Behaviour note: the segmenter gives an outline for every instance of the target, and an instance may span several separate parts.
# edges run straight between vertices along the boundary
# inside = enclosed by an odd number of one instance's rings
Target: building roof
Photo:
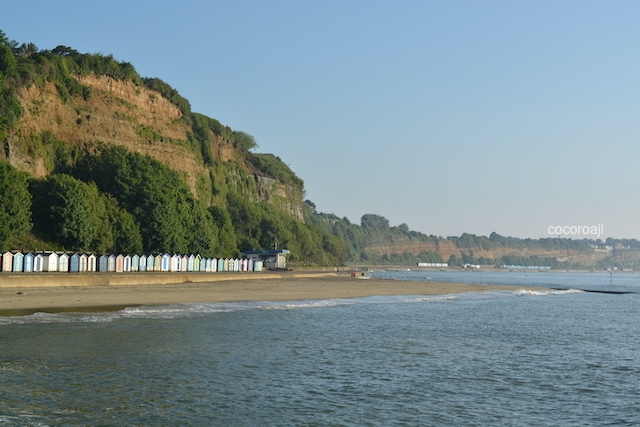
[[[245,254],[250,255],[273,255],[282,253],[283,254],[289,254],[290,252],[289,250],[283,249],[280,249],[276,250],[254,250],[244,251]]]

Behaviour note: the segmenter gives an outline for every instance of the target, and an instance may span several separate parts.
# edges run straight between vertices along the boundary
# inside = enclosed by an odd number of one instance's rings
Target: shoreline
[[[188,303],[253,301],[291,301],[357,298],[372,296],[457,294],[471,292],[483,292],[495,290],[512,291],[524,289],[538,290],[547,288],[492,285],[476,285],[446,282],[402,281],[382,279],[362,279],[339,275],[335,273],[289,273],[240,274],[218,274],[215,281],[203,276],[201,281],[187,280],[178,283],[176,274],[164,274],[164,283],[127,283],[118,279],[116,284],[94,284],[85,276],[74,276],[85,279],[84,285],[75,285],[76,280],[67,283],[75,283],[65,286],[8,286],[4,279],[0,285],[0,316],[31,314],[36,312],[109,311],[144,305],[164,305]],[[125,278],[119,273],[118,278]]]

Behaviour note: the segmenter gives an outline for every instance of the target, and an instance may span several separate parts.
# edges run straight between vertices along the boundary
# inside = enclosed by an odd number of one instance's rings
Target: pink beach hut
[[[13,255],[11,252],[7,251],[2,254],[2,263],[1,268],[3,272],[10,272],[12,271],[13,263]]]

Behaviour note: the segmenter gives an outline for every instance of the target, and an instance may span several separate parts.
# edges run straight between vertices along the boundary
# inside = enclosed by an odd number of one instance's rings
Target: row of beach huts
[[[113,272],[117,273],[132,272],[225,272],[262,271],[264,267],[263,261],[250,258],[206,258],[199,255],[162,254],[152,255],[143,255],[105,254],[101,255],[58,252],[52,251],[29,253],[8,251],[1,254],[0,271],[8,273],[55,272],[81,273],[88,272]]]

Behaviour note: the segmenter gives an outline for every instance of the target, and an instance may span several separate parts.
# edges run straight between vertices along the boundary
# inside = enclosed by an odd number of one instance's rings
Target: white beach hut
[[[87,271],[90,272],[96,272],[97,270],[97,258],[95,254],[89,254],[87,257]]]
[[[61,272],[69,272],[69,260],[70,258],[68,254],[64,253],[63,253],[58,256],[58,271]]]
[[[43,270],[43,265],[44,261],[43,256],[41,253],[35,253],[33,259],[33,272],[42,272]]]
[[[132,260],[131,256],[127,254],[128,255],[124,255],[123,266],[123,271],[126,272],[130,272],[131,270]]]
[[[45,252],[42,254],[43,262],[43,272],[56,272],[58,268],[58,254],[54,252]]]

